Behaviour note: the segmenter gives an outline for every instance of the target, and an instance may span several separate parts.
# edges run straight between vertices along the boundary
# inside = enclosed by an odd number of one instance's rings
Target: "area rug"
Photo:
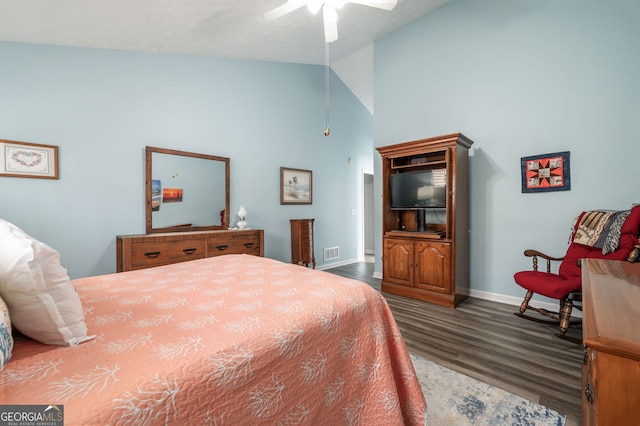
[[[468,425],[479,426],[565,426],[566,416],[548,408],[467,376],[448,369],[412,354],[411,357],[427,403],[427,426],[464,426]]]

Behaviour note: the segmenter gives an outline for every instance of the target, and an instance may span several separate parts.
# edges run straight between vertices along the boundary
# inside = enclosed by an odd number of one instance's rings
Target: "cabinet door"
[[[604,352],[598,351],[592,361],[591,380],[593,391],[593,406],[590,420],[591,424],[623,426],[637,426],[640,415],[640,404],[638,404],[638,383],[640,383],[640,363],[636,360]]]
[[[434,243],[430,242],[416,241],[415,246],[415,257],[416,261],[415,270],[415,287],[433,292],[444,294],[452,294],[451,275],[451,260],[450,249],[451,245],[448,243]]]
[[[413,242],[410,240],[391,238],[385,238],[383,244],[383,280],[390,283],[408,286],[412,286],[412,281],[414,269],[414,260]]]

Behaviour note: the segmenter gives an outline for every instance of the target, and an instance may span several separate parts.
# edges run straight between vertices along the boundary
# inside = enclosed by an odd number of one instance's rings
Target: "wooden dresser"
[[[249,254],[259,256],[264,256],[264,230],[215,230],[213,231],[180,232],[117,236],[116,243],[117,247],[117,272],[121,272],[140,269],[227,254]]]
[[[586,426],[593,425],[610,426],[637,425],[640,417],[640,328],[637,323],[640,316],[640,263],[632,263],[625,261],[609,261],[594,259],[583,260],[582,274],[583,284],[583,337],[585,353],[582,377],[582,424]]]
[[[291,241],[292,263],[295,264],[308,266],[310,263],[315,270],[316,264],[314,249],[314,239],[313,235],[314,219],[290,219],[291,229]]]

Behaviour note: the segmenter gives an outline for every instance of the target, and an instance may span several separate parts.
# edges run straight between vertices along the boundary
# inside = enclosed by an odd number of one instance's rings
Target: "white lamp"
[[[247,212],[244,206],[240,206],[240,208],[237,213],[237,214],[240,219],[241,220],[237,222],[238,229],[244,229],[246,228],[248,224],[246,220]]]

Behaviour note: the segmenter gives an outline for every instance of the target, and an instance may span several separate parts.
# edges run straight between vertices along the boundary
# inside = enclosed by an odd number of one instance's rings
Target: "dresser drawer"
[[[250,230],[220,230],[185,232],[164,233],[140,235],[122,235],[116,237],[116,267],[118,272],[140,269],[214,256],[218,256],[226,254],[249,254],[257,256],[264,256],[264,231],[256,229]]]
[[[131,246],[131,265],[133,269],[137,269],[203,258],[206,257],[206,243],[204,238],[198,239],[189,239],[171,240],[165,239],[160,241],[133,243]]]
[[[209,237],[208,242],[208,256],[215,256],[229,254],[247,254],[259,256],[261,255],[261,241],[259,232],[251,233],[244,232],[241,234],[236,235],[230,234],[220,238],[214,237],[215,238]]]

